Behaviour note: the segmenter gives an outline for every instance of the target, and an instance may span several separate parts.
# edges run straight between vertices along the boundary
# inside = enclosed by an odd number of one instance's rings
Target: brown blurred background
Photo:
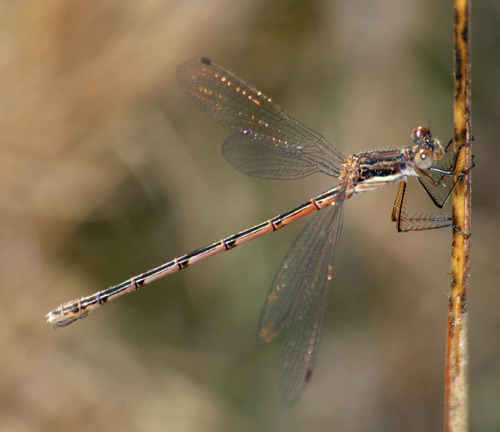
[[[280,340],[268,347],[257,346],[255,334],[259,312],[278,265],[303,223],[209,260],[111,304],[70,327],[54,332],[43,316],[59,303],[112,285],[174,257],[283,212],[330,187],[332,179],[318,175],[294,183],[248,178],[227,165],[217,152],[226,132],[191,104],[175,82],[175,67],[187,58],[209,56],[270,95],[296,117],[328,138],[344,153],[409,145],[411,129],[425,123],[446,143],[452,136],[452,2],[398,1],[199,0],[74,2],[50,0],[3,3],[1,16],[0,181],[1,288],[0,293],[0,431],[433,431],[443,429],[443,377],[451,231],[398,234],[389,219],[395,186],[347,201],[344,227],[315,375],[298,403],[290,409],[280,405],[278,384]],[[473,5],[473,125],[476,167],[473,173],[473,230],[470,293],[470,403],[472,431],[499,431],[500,424],[499,208],[498,151],[500,43],[498,2],[484,1]],[[416,183],[412,184],[413,206],[425,212],[435,211]]]

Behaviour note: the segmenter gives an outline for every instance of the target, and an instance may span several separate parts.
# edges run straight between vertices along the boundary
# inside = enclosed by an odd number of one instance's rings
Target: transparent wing
[[[326,287],[328,283],[323,281],[325,288],[317,287],[318,293],[314,295],[311,295],[303,309],[301,308],[285,330],[285,339],[282,351],[282,359],[280,375],[281,397],[283,403],[289,406],[293,404],[300,396],[305,386],[310,380],[312,376],[317,358],[322,327],[328,293]]]
[[[342,203],[340,202],[315,214],[291,247],[282,264],[269,293],[260,318],[258,337],[261,342],[269,342],[285,327],[285,338],[282,354],[281,377],[281,390],[283,402],[290,405],[299,397],[305,384],[309,381],[315,365],[325,306],[328,285],[331,280],[331,272],[342,226]]]
[[[345,157],[323,137],[291,117],[277,104],[261,92],[250,86],[227,70],[207,59],[191,59],[180,65],[177,71],[177,78],[182,88],[198,106],[204,110],[222,126],[232,132],[224,142],[221,151],[224,158],[233,166],[244,173],[258,177],[278,179],[292,179],[301,178],[317,172],[322,172],[331,176],[338,176]]]

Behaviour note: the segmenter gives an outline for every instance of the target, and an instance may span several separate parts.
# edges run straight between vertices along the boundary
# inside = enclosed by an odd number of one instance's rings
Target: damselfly
[[[306,215],[317,212],[298,236],[285,257],[270,290],[261,315],[258,330],[258,339],[265,343],[272,341],[280,331],[286,330],[281,362],[281,391],[283,402],[291,405],[299,396],[305,384],[310,380],[316,361],[328,287],[331,281],[333,265],[342,227],[344,201],[356,194],[377,189],[390,183],[400,183],[392,213],[398,231],[422,230],[453,226],[451,218],[444,216],[411,215],[406,211],[405,202],[407,179],[415,175],[439,209],[446,203],[454,187],[452,178],[455,160],[450,143],[446,148],[433,138],[428,127],[420,126],[412,132],[413,145],[401,149],[368,151],[345,157],[323,137],[288,115],[278,104],[225,69],[207,59],[195,59],[182,63],[177,72],[177,77],[183,90],[218,123],[230,131],[230,136],[222,143],[222,155],[232,165],[242,172],[253,176],[274,179],[299,179],[315,173],[324,173],[339,180],[338,185],[287,212],[216,242],[176,258],[155,268],[102,291],[64,303],[47,314],[48,321],[56,327],[67,326],[108,302],[165,276],[186,268],[196,262],[277,230]]]

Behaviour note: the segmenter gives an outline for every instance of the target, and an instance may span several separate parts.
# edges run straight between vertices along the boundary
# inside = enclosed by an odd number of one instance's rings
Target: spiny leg
[[[423,170],[416,167],[416,170],[419,175],[419,180],[422,186],[438,208],[442,208],[447,202],[458,182],[462,180],[467,173],[474,167],[474,162],[465,170],[458,174],[456,181],[454,179],[458,158],[461,153],[461,148],[471,144],[469,143],[465,144],[459,148],[457,154],[454,153],[453,145],[453,140],[451,140],[445,150],[444,156],[431,167],[427,170]]]
[[[446,215],[428,215],[421,213],[416,213],[411,216],[406,208],[406,192],[407,182],[404,181],[400,183],[394,204],[391,217],[399,232],[418,231],[451,227],[466,237],[470,237],[470,233],[464,233],[453,224],[452,218]],[[446,162],[448,166],[442,164],[433,166],[428,171],[416,170],[420,174],[419,179],[421,184],[434,203],[438,208],[442,208],[448,200],[456,186],[474,166],[474,161],[470,167],[459,174],[457,179],[454,183],[452,177],[455,170],[457,158],[454,158],[453,163]],[[451,141],[446,148],[446,155],[449,155],[452,150]],[[453,165],[453,169],[449,168]]]
[[[407,185],[406,181],[402,181],[399,186],[391,216],[392,221],[396,223],[396,227],[399,232],[419,231],[451,227],[453,226],[451,217],[444,215],[428,215],[421,213],[410,214],[406,208],[406,189]]]

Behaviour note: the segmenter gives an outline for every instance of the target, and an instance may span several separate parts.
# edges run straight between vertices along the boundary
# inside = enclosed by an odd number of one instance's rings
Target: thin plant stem
[[[470,81],[470,0],[454,0],[455,14],[454,43],[454,140],[455,152],[459,153],[454,180],[459,182],[452,195],[453,223],[456,228],[453,232],[451,258],[451,284],[449,300],[447,331],[447,342],[445,372],[445,432],[463,432],[468,430],[468,308],[468,281],[470,265],[471,197],[471,185],[470,168],[472,164],[471,150]]]

